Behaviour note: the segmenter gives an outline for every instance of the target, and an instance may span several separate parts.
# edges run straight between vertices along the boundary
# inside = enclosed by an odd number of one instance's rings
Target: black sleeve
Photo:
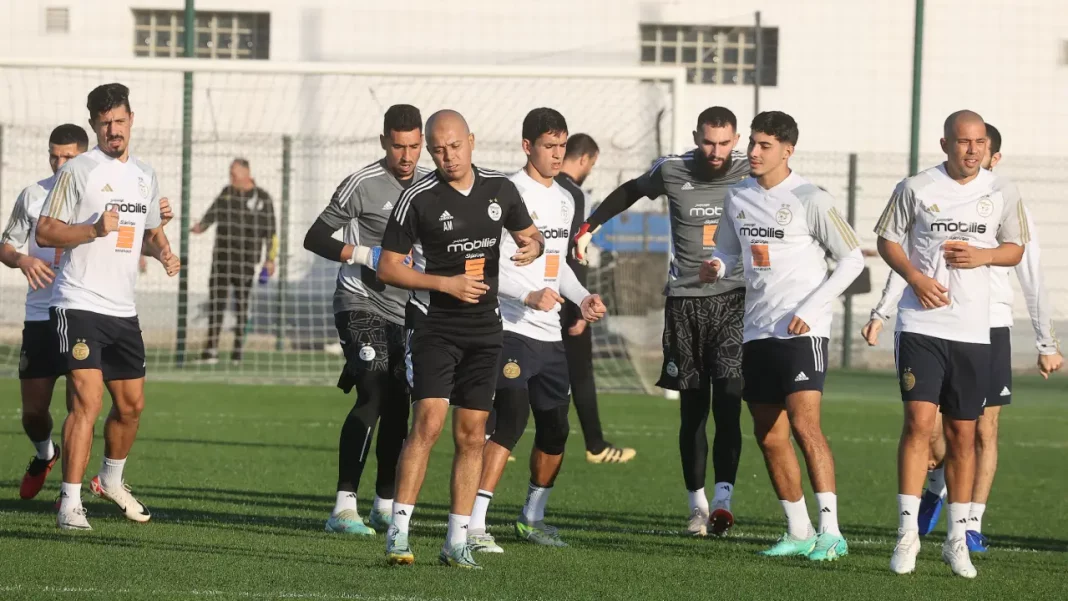
[[[321,215],[312,225],[308,231],[304,240],[304,248],[328,260],[341,262],[341,253],[345,246],[345,242],[332,238],[335,230]]]
[[[406,255],[410,252],[418,239],[418,213],[415,204],[416,198],[406,199],[407,194],[404,194],[401,201],[397,203],[386,225],[381,244],[382,249],[399,254]]]
[[[224,197],[224,196],[228,196],[229,187],[225,187],[213,201],[206,212],[203,216],[200,221],[201,226],[206,229],[217,221],[219,210],[219,205]]]
[[[533,222],[518,190],[511,181],[505,181],[501,187],[498,198],[504,212],[503,224],[505,229],[511,232],[516,232],[524,230],[532,226]]]
[[[642,186],[641,179],[646,178],[651,174],[647,174],[637,179],[629,180],[609,194],[591,214],[586,221],[592,229],[605,223],[626,210],[642,198],[649,196]]]

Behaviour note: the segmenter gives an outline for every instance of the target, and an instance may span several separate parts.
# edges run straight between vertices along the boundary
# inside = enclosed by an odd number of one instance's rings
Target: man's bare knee
[[[998,435],[998,412],[989,412],[989,414],[984,414],[977,422],[975,435],[976,445],[981,448],[992,448],[996,446]]]

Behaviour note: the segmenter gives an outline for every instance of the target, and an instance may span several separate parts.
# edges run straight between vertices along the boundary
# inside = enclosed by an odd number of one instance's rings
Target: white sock
[[[381,498],[376,494],[373,499],[373,510],[380,513],[390,513],[392,510],[393,502],[393,498],[385,499]]]
[[[688,491],[690,511],[692,512],[695,508],[701,508],[705,513],[709,513],[709,503],[706,496],[705,490],[703,487],[695,491]]]
[[[920,502],[920,497],[916,496],[898,494],[899,520],[899,529],[907,531],[919,531],[918,518]]]
[[[970,510],[967,525],[967,530],[973,530],[981,533],[983,515],[987,504],[973,503],[970,506]]]
[[[448,517],[447,547],[451,548],[457,545],[466,545],[471,516],[463,516],[450,513]]]
[[[787,520],[788,532],[793,538],[805,539],[812,536],[813,530],[810,518],[807,512],[807,508],[804,496],[801,499],[795,502],[780,500]]]
[[[47,461],[53,458],[55,451],[54,444],[50,437],[45,440],[40,442],[32,442],[36,450],[36,456],[38,459]]]
[[[349,491],[337,491],[335,505],[331,515],[336,516],[343,511],[348,510],[357,511],[357,496],[355,492]]]
[[[469,525],[469,531],[485,532],[486,528],[486,517],[489,505],[493,496],[493,492],[480,489],[478,489]]]
[[[831,533],[836,536],[841,536],[838,523],[837,500],[836,493],[828,492],[817,492],[815,495],[819,512],[819,533]]]
[[[115,489],[122,487],[122,481],[123,469],[127,459],[112,459],[104,457],[102,466],[99,475],[101,486],[106,489]]]
[[[951,540],[965,537],[971,507],[971,503],[949,503],[949,526],[947,536],[947,540]]]
[[[928,483],[927,490],[933,493],[944,499],[946,497],[947,491],[944,467],[939,467],[928,472]]]
[[[80,507],[83,505],[80,497],[81,483],[73,483],[61,482],[60,511],[64,511]]]
[[[726,482],[717,482],[715,485],[715,491],[713,500],[713,504],[724,504],[728,510],[730,507],[730,503],[733,491],[733,484]]]
[[[551,491],[551,487],[540,487],[532,483],[528,484],[528,493],[526,501],[522,511],[523,516],[529,525],[544,520],[544,512],[548,497]]]
[[[414,505],[407,505],[394,502],[392,511],[393,521],[393,525],[399,532],[408,533],[409,529],[410,520],[414,510]]]

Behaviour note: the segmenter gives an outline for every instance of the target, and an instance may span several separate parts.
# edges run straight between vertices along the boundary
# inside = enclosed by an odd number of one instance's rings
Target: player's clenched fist
[[[580,303],[580,308],[584,319],[589,322],[595,322],[602,318],[606,312],[606,308],[600,296],[596,294],[590,294]]]
[[[169,277],[172,277],[178,274],[181,266],[179,257],[171,252],[172,251],[168,248],[161,251],[159,258],[159,260],[164,267],[166,272]]]
[[[98,220],[94,225],[94,230],[97,237],[102,237],[106,236],[112,232],[118,230],[119,224],[119,213],[113,209],[108,209],[103,212]]]
[[[873,318],[862,328],[861,332],[862,336],[869,346],[875,346],[878,342],[879,335],[883,327],[883,323],[881,319]]]
[[[718,259],[711,259],[713,260],[703,262],[699,269],[699,278],[702,283],[715,283],[719,278],[719,272],[723,266]]]
[[[474,304],[478,304],[480,297],[489,292],[489,286],[479,279],[463,274],[459,274],[445,279],[442,289],[443,292],[463,302]]]
[[[161,221],[160,228],[165,226],[174,218],[174,214],[168,199],[164,197],[160,199],[159,204]]]
[[[565,300],[555,291],[548,287],[543,289],[529,293],[524,300],[524,304],[533,309],[539,311],[549,311],[558,305],[562,304]]]
[[[949,304],[948,289],[943,286],[936,280],[921,273],[917,272],[908,282],[922,306],[926,309],[936,308],[945,306]]]

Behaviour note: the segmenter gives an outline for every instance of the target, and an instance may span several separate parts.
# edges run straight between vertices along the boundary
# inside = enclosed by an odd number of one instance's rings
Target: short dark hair
[[[119,83],[112,83],[99,86],[90,92],[87,101],[87,108],[90,114],[90,118],[95,120],[100,115],[121,106],[125,107],[129,113],[131,110],[129,99],[129,89],[125,86]]]
[[[799,137],[798,125],[791,116],[781,111],[766,111],[756,115],[751,124],[751,131],[773,136],[780,142],[796,145]]]
[[[987,136],[990,142],[989,143],[991,154],[999,153],[1002,143],[1002,137],[999,130],[993,125],[987,122],[986,125]]]
[[[568,137],[566,149],[565,159],[577,159],[586,156],[595,156],[600,152],[597,144],[590,135],[583,133],[578,133]]]
[[[55,128],[51,133],[49,140],[49,144],[54,145],[63,145],[76,144],[80,151],[85,151],[88,147],[88,136],[83,128],[77,125],[71,124],[64,124]]]
[[[697,125],[697,129],[701,129],[704,125],[708,125],[712,127],[724,127],[728,125],[732,127],[732,129],[737,130],[737,119],[734,113],[725,107],[717,106],[713,106],[702,111],[698,117]]]
[[[419,109],[414,106],[406,104],[397,104],[389,107],[385,114],[383,122],[383,135],[388,136],[391,131],[404,132],[415,130],[422,130],[423,124]]]
[[[562,113],[550,108],[542,107],[531,110],[526,116],[522,125],[522,139],[534,142],[543,134],[551,134],[568,133],[566,121]]]
[[[232,165],[235,164],[250,170],[250,164],[248,160],[244,158],[238,157],[232,161]]]

